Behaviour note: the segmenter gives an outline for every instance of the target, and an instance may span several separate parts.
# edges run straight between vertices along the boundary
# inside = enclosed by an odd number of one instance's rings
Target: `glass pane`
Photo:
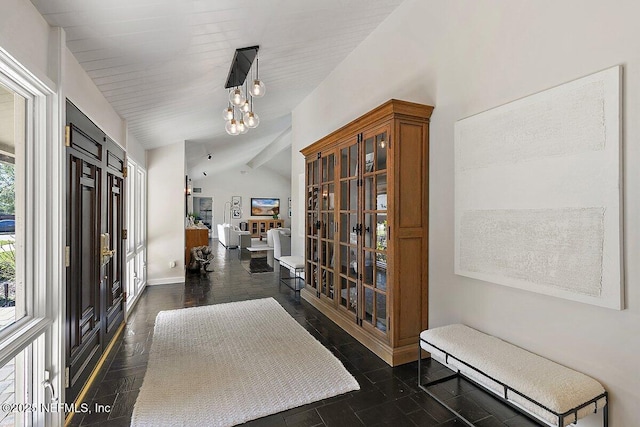
[[[24,259],[23,255],[24,239],[24,215],[23,202],[25,198],[24,161],[24,154],[26,122],[26,100],[20,96],[0,85],[0,122],[2,126],[0,130],[0,280],[0,330],[14,323],[26,315],[26,298],[24,286]]]
[[[347,243],[349,242],[350,234],[348,214],[340,214],[340,237],[339,239],[341,243]]]
[[[328,225],[327,228],[327,232],[325,236],[330,239],[333,240],[335,236],[335,231],[334,233],[335,228],[334,215],[333,213],[329,213],[326,220]]]
[[[374,202],[376,199],[373,192],[374,188],[374,176],[369,176],[364,179],[365,186],[364,191],[364,203],[363,210],[372,210],[376,209]]]
[[[341,167],[340,172],[340,178],[344,178],[348,177],[348,169],[349,165],[348,152],[348,148],[343,148],[340,152],[340,163]]]
[[[349,290],[348,294],[349,300],[349,310],[355,313],[357,312],[357,306],[358,302],[357,293],[357,287],[355,282],[349,281],[348,282]]]
[[[387,214],[376,214],[377,219],[376,226],[376,249],[380,251],[387,251]]]
[[[321,209],[323,210],[327,210],[329,206],[329,191],[328,186],[324,185],[323,187],[322,185],[322,196]]]
[[[332,242],[327,242],[326,245],[326,260],[325,265],[333,269],[334,265],[334,243]]]
[[[357,170],[358,158],[357,145],[352,145],[350,148],[349,170],[349,176],[356,176],[358,172]]]
[[[321,216],[321,232],[320,236],[324,238],[328,235],[328,228],[329,226],[328,217],[326,213],[322,213]]]
[[[329,272],[330,271],[325,271],[327,275],[327,279],[328,293],[327,295],[331,298],[333,298],[334,294],[334,290],[333,277],[334,279],[333,273]]]
[[[382,254],[378,253],[376,256],[376,264],[375,287],[381,290],[386,291],[387,270],[386,267],[386,254]]]
[[[10,360],[4,366],[0,368],[0,402],[3,405],[23,405],[28,403],[28,397],[27,388],[31,379],[30,371],[28,363],[30,358],[26,356],[32,347],[28,347]],[[0,426],[30,425],[30,421],[25,418],[29,415],[28,411],[3,411],[0,411]]]
[[[357,181],[358,180],[354,179],[349,181],[349,209],[352,210],[357,210],[358,204],[358,194]]]
[[[341,262],[340,272],[345,275],[348,275],[349,269],[349,257],[348,259],[349,248],[348,246],[340,245],[340,264]]]
[[[376,210],[387,210],[387,176],[388,175],[384,174],[377,175],[376,196]]]
[[[328,187],[328,209],[332,210],[335,208],[334,203],[335,189],[335,185],[331,183]]]
[[[340,192],[341,190],[340,199],[340,205],[339,209],[342,210],[347,210],[349,209],[348,200],[348,181],[342,181],[340,184]]]
[[[364,246],[368,248],[374,248],[375,237],[374,236],[375,232],[374,221],[374,214],[364,214],[364,223],[363,227],[362,234],[364,238]]]
[[[348,305],[348,282],[346,278],[342,277],[340,279],[340,303],[343,307],[347,307]]]
[[[331,181],[335,180],[334,179],[334,168],[335,158],[334,154],[330,154],[328,157],[328,168],[326,180]]]
[[[369,285],[373,285],[374,253],[370,251],[364,251],[364,282]]]
[[[372,172],[374,164],[374,143],[373,138],[368,138],[365,142],[365,172]]]
[[[377,157],[376,170],[385,170],[387,167],[387,136],[386,132],[376,136],[376,145]]]
[[[308,187],[307,192],[307,210],[317,210],[318,206],[317,203],[318,203],[317,199],[318,195],[318,188],[316,187]]]
[[[312,264],[311,267],[311,279],[312,287],[317,289],[318,285],[317,280],[317,265]]]
[[[357,256],[356,249],[354,248],[350,248],[349,251],[349,276],[355,279],[357,278],[358,268]]]
[[[376,293],[376,322],[375,327],[381,331],[385,333],[387,329],[386,308],[386,295],[380,293]]]
[[[364,287],[364,295],[365,299],[364,303],[365,311],[364,316],[364,320],[369,323],[373,323],[373,316],[374,292],[372,289]]]
[[[324,157],[321,159],[322,163],[322,170],[321,168],[322,174],[321,173],[322,178],[322,182],[325,182],[327,179],[328,174],[326,173],[328,172],[327,167],[327,159],[328,158]]]
[[[318,162],[317,160],[313,162],[313,184],[316,185],[319,183],[319,169]]]

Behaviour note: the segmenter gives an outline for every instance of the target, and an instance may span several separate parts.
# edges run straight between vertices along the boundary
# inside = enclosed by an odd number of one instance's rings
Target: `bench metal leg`
[[[603,423],[604,427],[608,427],[609,422],[609,418],[608,414],[609,404],[608,399],[607,397],[607,401],[603,409]]]

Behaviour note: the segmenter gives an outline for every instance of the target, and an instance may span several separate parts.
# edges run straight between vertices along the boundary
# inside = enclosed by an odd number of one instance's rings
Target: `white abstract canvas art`
[[[621,134],[620,95],[621,67],[617,66],[458,121],[455,125],[455,270],[457,274],[504,285],[615,309],[623,309],[622,241],[621,228]]]

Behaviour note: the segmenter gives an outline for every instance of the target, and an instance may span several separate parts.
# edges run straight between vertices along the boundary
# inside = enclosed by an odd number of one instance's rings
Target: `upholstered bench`
[[[296,299],[299,299],[300,291],[304,285],[304,281],[301,275],[304,270],[305,262],[303,258],[299,256],[281,256],[278,260],[280,265],[279,278],[279,289],[281,284],[284,284],[293,290]],[[283,268],[289,271],[288,277],[283,277]],[[294,276],[291,276],[292,272]]]
[[[602,410],[604,427],[608,426],[608,396],[602,385],[592,378],[504,341],[461,324],[456,324],[423,331],[420,335],[418,373],[418,386],[458,416],[464,418],[429,390],[429,386],[460,376],[464,377],[496,395],[501,400],[531,417],[552,426],[565,427],[590,414]],[[455,374],[427,383],[422,383],[422,350],[430,352],[432,357],[453,370]]]

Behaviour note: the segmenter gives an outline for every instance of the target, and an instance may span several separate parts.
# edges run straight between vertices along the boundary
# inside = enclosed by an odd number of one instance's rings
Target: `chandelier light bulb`
[[[226,132],[230,135],[236,135],[239,133],[238,130],[238,124],[236,120],[232,119],[226,123],[225,128]]]
[[[260,120],[258,115],[252,111],[248,111],[250,112],[245,113],[243,117],[244,122],[248,128],[256,128],[259,124]]]
[[[232,104],[237,107],[239,107],[244,103],[246,99],[245,96],[240,88],[236,88],[230,92],[230,96],[229,99]]]
[[[233,107],[231,107],[229,106],[223,110],[223,118],[225,121],[229,121],[233,119],[234,118],[234,114]]]
[[[251,86],[250,93],[253,97],[258,98],[263,97],[265,93],[266,89],[264,82],[258,79],[254,79],[252,84]]]
[[[250,111],[251,109],[250,102],[247,98],[242,105],[240,107],[241,112],[245,113]]]
[[[247,133],[248,129],[248,128],[243,120],[244,119],[240,119],[237,126],[238,134],[243,134]]]

